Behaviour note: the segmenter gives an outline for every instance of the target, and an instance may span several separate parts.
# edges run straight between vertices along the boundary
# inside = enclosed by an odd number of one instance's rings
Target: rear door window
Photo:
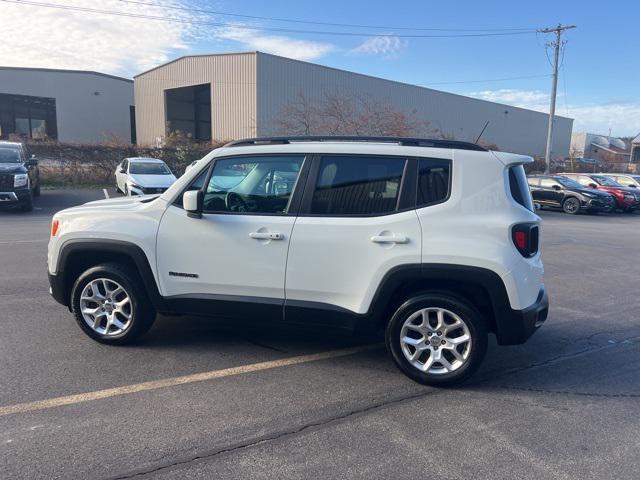
[[[396,211],[400,192],[400,187],[407,159],[399,157],[355,156],[324,156],[321,160],[316,183],[311,203],[311,214],[333,216],[351,215],[360,216],[382,215]]]

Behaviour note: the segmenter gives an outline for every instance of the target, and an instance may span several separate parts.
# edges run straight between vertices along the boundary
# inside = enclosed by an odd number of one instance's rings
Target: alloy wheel
[[[577,213],[580,207],[578,200],[574,198],[570,198],[564,201],[563,208],[566,213],[573,214]]]
[[[470,330],[462,318],[449,310],[437,307],[419,309],[406,319],[400,331],[401,350],[409,363],[419,370],[429,374],[440,375],[453,372],[461,368],[468,360],[472,346],[472,340]]]
[[[80,311],[85,322],[94,332],[107,336],[113,336],[121,334],[130,327],[133,316],[133,309],[131,299],[128,293],[119,283],[107,278],[97,278],[89,282],[82,291],[80,298]]]

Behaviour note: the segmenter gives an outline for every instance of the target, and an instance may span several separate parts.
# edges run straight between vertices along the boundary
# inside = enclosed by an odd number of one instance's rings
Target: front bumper
[[[583,203],[583,208],[589,211],[601,211],[605,212],[613,210],[616,208],[615,202],[612,198],[609,203],[599,199],[591,199]]]
[[[549,300],[545,289],[543,287],[540,291],[536,301],[530,306],[522,310],[510,310],[502,313],[501,318],[497,319],[497,329],[496,336],[499,345],[513,345],[525,343],[530,336],[546,321],[548,315],[549,305]]]
[[[69,307],[69,297],[64,286],[64,280],[61,275],[52,274],[48,272],[48,277],[50,288],[50,293],[55,300],[59,303],[65,306]]]
[[[7,191],[0,191],[0,206],[5,205],[15,205],[27,200],[30,193],[29,188],[21,189]]]

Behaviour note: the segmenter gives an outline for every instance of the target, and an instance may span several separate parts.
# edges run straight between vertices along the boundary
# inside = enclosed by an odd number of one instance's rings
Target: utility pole
[[[556,39],[552,44],[554,47],[554,57],[552,81],[551,99],[547,138],[545,154],[545,173],[549,173],[550,169],[550,162],[553,134],[554,118],[555,114],[558,72],[559,55],[561,46],[561,35],[563,31],[577,27],[574,25],[566,25],[558,24],[558,26],[537,30],[541,33],[555,33]]]

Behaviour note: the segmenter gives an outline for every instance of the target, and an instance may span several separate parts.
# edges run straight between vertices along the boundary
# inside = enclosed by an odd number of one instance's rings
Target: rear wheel
[[[481,314],[472,306],[465,301],[449,295],[435,293],[422,295],[408,301],[398,309],[387,326],[385,340],[397,366],[408,376],[419,383],[435,386],[444,386],[458,384],[469,378],[479,367],[486,353],[488,332]]]
[[[133,341],[148,331],[155,319],[155,313],[136,273],[130,269],[118,263],[108,263],[93,267],[84,272],[76,281],[72,290],[72,309],[77,322],[83,331],[89,336],[98,342],[110,344],[125,344]]]
[[[569,197],[564,200],[562,204],[562,208],[565,213],[574,215],[578,213],[580,209],[580,201],[575,197]]]

